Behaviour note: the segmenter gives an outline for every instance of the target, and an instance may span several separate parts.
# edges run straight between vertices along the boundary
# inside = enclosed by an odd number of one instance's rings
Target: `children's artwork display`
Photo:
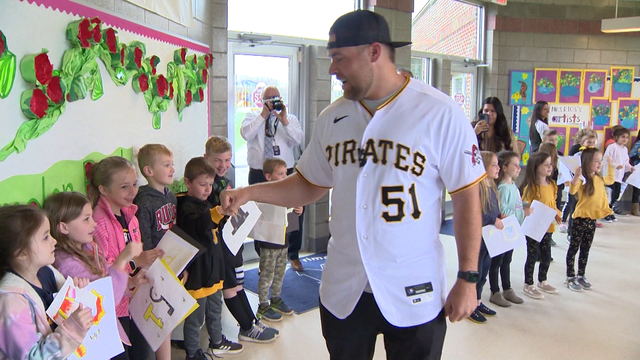
[[[205,251],[204,247],[179,228],[175,226],[164,234],[156,248],[164,250],[165,254],[163,260],[175,275],[180,275],[192,259],[197,255]]]
[[[190,158],[200,155],[209,132],[209,72],[213,59],[207,46],[161,32],[69,0],[5,0],[4,6],[12,11],[0,11],[0,82],[2,123],[0,133],[0,189],[7,180],[13,184],[10,191],[0,191],[0,204],[40,200],[65,185],[85,182],[83,164],[76,171],[52,173],[51,169],[87,158],[92,154],[114,154],[119,148],[132,149],[127,158],[133,160],[136,149],[147,143],[163,143],[172,151],[176,165],[175,179],[182,179],[183,166]],[[48,173],[46,186],[28,186],[12,179],[27,174],[41,174]],[[25,19],[39,19],[29,22],[29,31],[24,31]],[[84,185],[72,189],[84,193]],[[11,85],[9,79],[15,70],[15,79]],[[14,66],[11,54],[17,59]]]
[[[531,205],[533,209],[532,214],[526,217],[522,225],[522,230],[525,235],[536,241],[540,242],[557,214],[556,210],[551,208],[536,200],[534,200]]]
[[[581,102],[582,94],[583,70],[560,70],[559,77],[559,90],[558,103],[565,104],[577,104]]]
[[[285,207],[262,203],[256,203],[261,214],[255,225],[248,235],[254,239],[274,244],[281,245],[285,245],[285,236],[287,224],[287,210]]]
[[[585,70],[584,72],[583,91],[582,89],[583,97],[582,102],[586,104],[590,104],[591,97],[606,97],[606,88],[607,70]]]
[[[186,291],[179,280],[162,259],[156,259],[145,275],[150,281],[139,286],[128,305],[132,318],[154,352],[155,352],[171,333],[173,329],[198,307],[197,301]]]
[[[581,129],[578,127],[570,127],[569,130],[567,141],[568,146],[569,150],[574,143],[575,137],[579,131]],[[567,153],[565,153],[565,155],[570,155]]]
[[[566,154],[567,152],[567,143],[568,145],[567,139],[568,127],[564,126],[550,126],[550,129],[556,130],[558,135],[557,136],[558,140],[557,149],[559,153]]]
[[[549,113],[548,117],[549,121],[549,125],[553,124],[567,126],[584,126],[589,120],[589,108],[587,105],[575,104],[549,104]]]
[[[618,102],[617,114],[618,124],[630,130],[631,132],[638,131],[638,119],[639,121],[638,113],[640,105],[640,99],[619,99]]]
[[[528,106],[533,104],[533,84],[534,76],[533,71],[527,70],[510,70],[509,106]]]
[[[525,238],[517,218],[513,215],[501,220],[505,228],[501,230],[493,225],[489,225],[482,228],[482,234],[488,251],[490,256],[494,257],[514,249],[523,245],[526,243]]]
[[[590,111],[590,119],[592,126],[594,130],[602,130],[606,127],[611,126],[611,119],[612,115],[611,102],[608,98],[591,98]]]
[[[523,166],[527,164],[529,156],[529,140],[530,118],[533,110],[533,106],[514,106],[513,109],[512,120],[513,118],[513,130],[516,135],[518,140],[525,142],[525,147],[521,155],[521,165]]]
[[[558,98],[558,69],[535,69],[534,102],[543,101],[551,103],[556,103]]]
[[[82,343],[68,359],[98,360],[111,358],[125,351],[118,330],[118,321],[115,311],[115,302],[111,277],[105,277],[90,283],[87,287],[80,289],[75,287],[72,280],[69,276],[58,293],[50,307],[46,311],[48,316],[59,324],[70,316],[81,304],[92,310],[93,324],[87,333]]]
[[[223,228],[223,239],[226,245],[231,252],[235,256],[258,220],[260,218],[261,212],[255,202],[251,201],[238,208],[238,213],[234,216],[230,217]]]
[[[621,98],[628,98],[632,97],[632,89],[633,85],[634,73],[635,68],[631,67],[611,67],[611,86],[610,97],[609,97],[611,101],[616,101]]]

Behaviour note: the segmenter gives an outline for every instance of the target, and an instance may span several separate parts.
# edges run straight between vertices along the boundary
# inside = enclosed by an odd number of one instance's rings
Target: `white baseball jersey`
[[[344,319],[352,312],[368,282],[383,316],[393,325],[403,327],[419,325],[434,319],[443,307],[446,295],[445,258],[439,235],[441,223],[441,203],[444,187],[455,193],[479,182],[485,175],[484,167],[479,153],[475,134],[459,105],[438,90],[422,82],[408,80],[400,91],[379,107],[373,116],[362,103],[341,98],[325,109],[319,116],[314,134],[298,165],[298,173],[312,185],[333,189],[332,197],[331,238],[320,290],[321,303],[336,317]]]

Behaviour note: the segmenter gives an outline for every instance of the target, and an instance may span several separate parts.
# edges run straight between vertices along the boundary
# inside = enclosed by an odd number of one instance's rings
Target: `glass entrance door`
[[[248,185],[247,143],[240,134],[241,125],[245,117],[258,114],[262,107],[262,92],[265,87],[271,85],[277,87],[289,113],[298,115],[299,104],[298,89],[298,48],[293,46],[259,45],[245,43],[229,42],[229,71],[231,75],[229,83],[228,121],[228,136],[233,148],[233,156],[232,161],[235,167],[235,187]]]
[[[477,111],[476,104],[476,85],[477,71],[476,67],[465,64],[456,63],[452,63],[451,68],[451,91],[450,96],[461,106],[467,117],[471,120],[474,118]]]

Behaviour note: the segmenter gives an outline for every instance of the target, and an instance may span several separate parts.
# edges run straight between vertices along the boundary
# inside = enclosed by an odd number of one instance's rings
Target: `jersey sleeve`
[[[314,186],[327,189],[333,187],[333,171],[326,156],[325,147],[322,142],[322,138],[324,133],[324,117],[321,115],[317,122],[310,142],[304,151],[296,167],[297,172],[305,181]]]
[[[474,130],[468,126],[468,121],[461,109],[452,108],[449,112],[449,119],[443,119],[440,143],[440,158],[438,162],[440,177],[451,195],[464,190],[476,184],[486,176],[480,152]]]

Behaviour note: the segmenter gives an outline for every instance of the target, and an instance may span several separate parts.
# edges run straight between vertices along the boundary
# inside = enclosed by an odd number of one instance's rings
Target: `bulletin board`
[[[86,165],[111,155],[124,156],[135,162],[136,150],[147,143],[164,143],[174,154],[176,188],[180,187],[184,166],[190,158],[202,155],[209,132],[209,102],[208,71],[213,60],[206,45],[169,35],[68,0],[4,0],[0,15],[0,32],[4,40],[0,50],[6,56],[0,60],[0,80],[5,83],[0,101],[0,150],[5,150],[0,157],[0,205],[11,203],[34,203],[41,205],[44,198],[54,192],[68,190],[86,192]],[[34,55],[46,54],[52,69],[48,76],[54,79],[68,73],[73,62],[63,59],[76,50],[84,56],[97,47],[110,48],[106,41],[108,35],[113,43],[114,32],[117,36],[118,52],[111,54],[111,67],[105,65],[104,55],[96,57],[95,66],[87,67],[86,83],[76,83],[77,77],[67,84],[60,80],[63,100],[47,93],[54,81],[42,80],[42,69],[35,72],[37,79],[29,79],[29,70],[33,69]],[[39,127],[37,133],[24,138],[21,134],[34,128],[25,125],[42,124],[39,114],[32,113],[37,88],[42,88],[49,106],[45,117],[59,112],[57,119]],[[7,57],[9,52],[15,56],[16,69],[11,91],[7,93]],[[81,40],[83,32],[91,31],[87,46]],[[90,25],[83,28],[85,19],[90,20]],[[147,182],[139,175],[141,185]],[[119,61],[128,65],[121,69]],[[5,151],[13,143],[14,149]],[[72,70],[81,75],[82,70]],[[100,30],[94,29],[99,22]]]

